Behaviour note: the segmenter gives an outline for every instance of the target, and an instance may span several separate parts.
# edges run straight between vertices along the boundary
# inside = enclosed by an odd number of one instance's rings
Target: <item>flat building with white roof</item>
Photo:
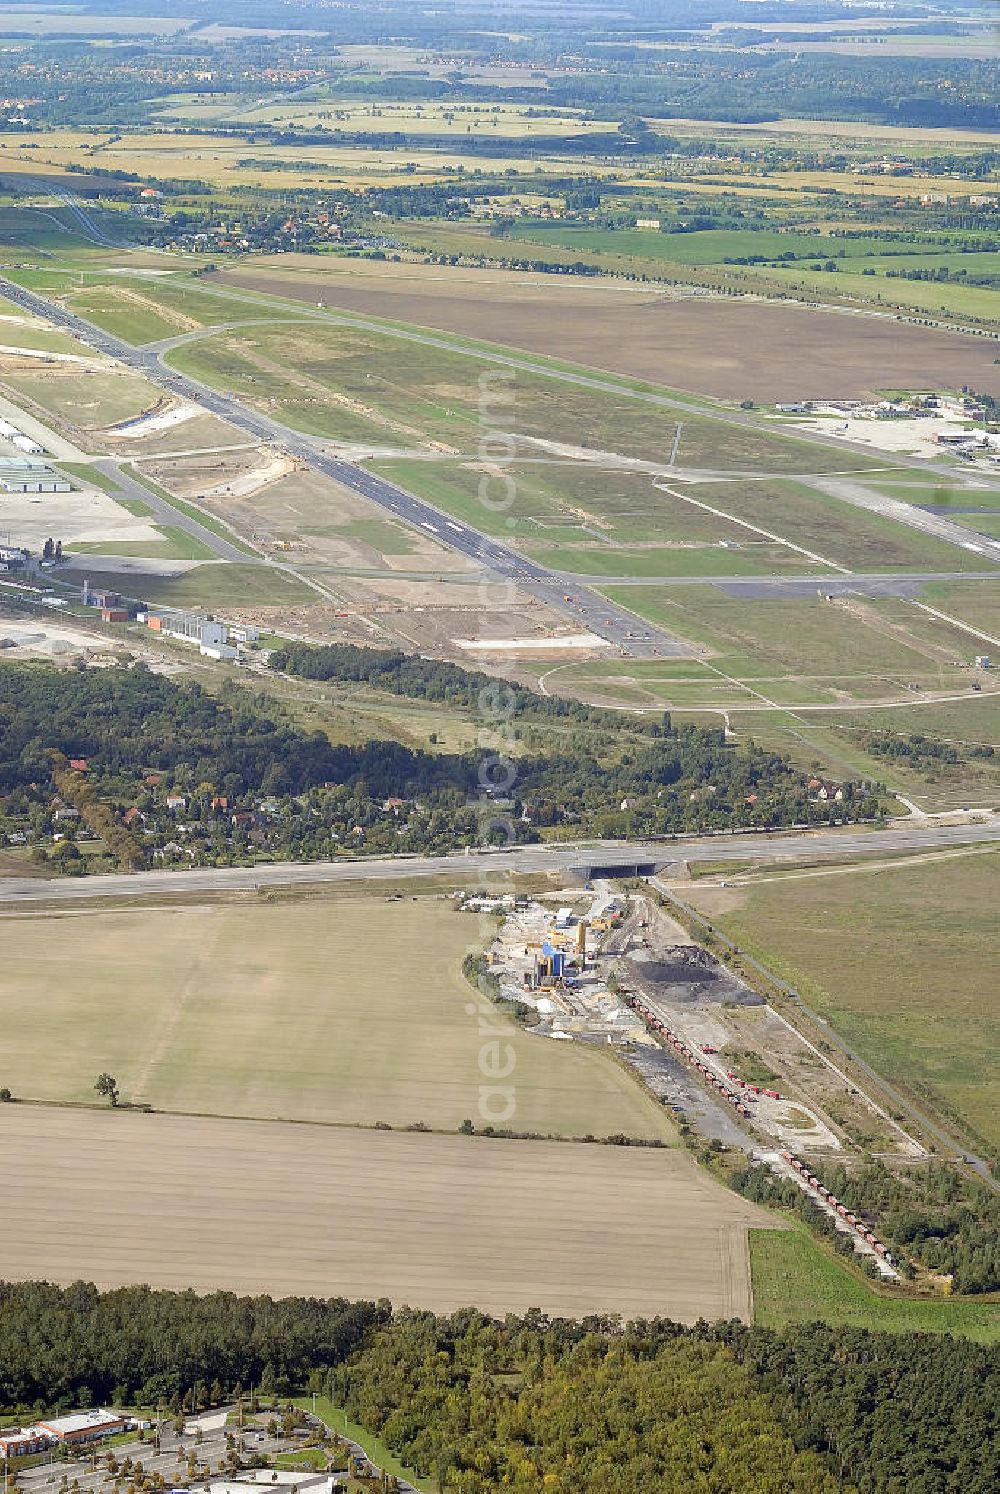
[[[37,1422],[37,1428],[48,1433],[59,1442],[81,1442],[109,1436],[126,1428],[127,1420],[114,1411],[90,1410]]]
[[[71,492],[72,486],[68,479],[57,473],[45,462],[22,458],[0,458],[0,489],[6,492],[35,493],[52,492]]]

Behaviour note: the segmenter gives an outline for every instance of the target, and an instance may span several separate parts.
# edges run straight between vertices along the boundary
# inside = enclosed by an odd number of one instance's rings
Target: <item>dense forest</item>
[[[890,1337],[814,1324],[780,1334],[733,1324],[687,1330],[663,1321],[635,1324],[623,1333],[535,1318],[496,1324],[472,1312],[442,1322],[424,1314],[402,1314],[374,1335],[372,1343],[328,1379],[328,1390],[417,1469],[469,1494],[566,1488],[577,1494],[632,1494],[635,1490],[708,1491],[752,1490],[756,1494],[803,1491],[985,1491],[994,1487],[1000,1467],[996,1442],[996,1362],[990,1351],[945,1338]]]
[[[64,1289],[44,1283],[0,1284],[0,1406],[11,1410],[108,1403],[156,1405],[196,1390],[200,1403],[206,1403],[213,1383],[227,1396],[239,1386],[300,1384],[317,1365],[339,1364],[372,1326],[388,1319],[388,1307],[343,1300],[242,1298],[233,1293],[157,1292],[139,1285],[101,1294],[93,1285],[80,1282]]]
[[[872,818],[879,808],[872,792],[848,783],[841,802],[816,803],[786,760],[774,753],[727,743],[722,730],[673,725],[667,715],[638,725],[574,702],[549,698],[452,666],[376,650],[336,648],[290,651],[278,660],[303,675],[365,685],[473,712],[508,750],[458,753],[412,748],[387,738],[344,746],[286,720],[276,703],[266,704],[232,683],[215,696],[193,683],[168,679],[141,666],[94,671],[15,666],[0,669],[0,834],[63,871],[80,875],[94,860],[78,849],[89,834],[127,868],[149,861],[205,865],[234,864],[253,856],[315,860],[341,852],[442,852],[485,843],[529,843],[551,828],[602,837],[639,836]]]
[[[497,1322],[469,1308],[446,1319],[372,1303],[160,1292],[139,1286],[102,1293],[82,1282],[65,1289],[38,1283],[0,1286],[0,1403],[14,1416],[96,1402],[199,1407],[225,1400],[251,1386],[282,1394],[302,1388],[329,1395],[441,1491],[462,1489],[467,1494],[572,1490],[576,1494],[631,1494],[635,1492],[796,1494],[992,1494],[1000,1481],[997,1358],[994,1350],[945,1335],[891,1335],[813,1324],[776,1332],[734,1322],[689,1328],[661,1319],[622,1325],[616,1320],[555,1321],[538,1312]]]

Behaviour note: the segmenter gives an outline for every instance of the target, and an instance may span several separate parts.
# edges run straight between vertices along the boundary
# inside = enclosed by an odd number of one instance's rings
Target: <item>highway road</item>
[[[562,578],[507,546],[454,519],[399,486],[327,451],[320,441],[296,432],[236,399],[166,367],[156,347],[133,347],[55,302],[0,277],[0,294],[27,312],[47,319],[90,347],[132,369],[176,397],[193,402],[254,438],[281,447],[296,459],[361,495],[395,518],[431,535],[436,541],[482,565],[500,579],[501,587],[484,588],[483,611],[503,597],[502,582],[510,583],[574,621],[580,629],[603,638],[623,655],[631,657],[688,657],[695,652],[692,647],[603,598],[578,579]]]
[[[332,861],[263,863],[254,867],[148,871],[75,879],[0,878],[0,905],[99,898],[130,898],[182,893],[205,893],[365,881],[382,884],[443,875],[471,885],[493,874],[560,872],[568,876],[598,870],[627,872],[638,867],[660,869],[677,862],[765,859],[779,863],[805,858],[836,859],[866,854],[879,856],[939,850],[957,846],[1000,842],[1000,814],[970,816],[960,823],[898,821],[881,830],[860,828],[675,838],[651,842],[590,842],[573,845],[537,845],[510,849],[420,857],[361,858]]]

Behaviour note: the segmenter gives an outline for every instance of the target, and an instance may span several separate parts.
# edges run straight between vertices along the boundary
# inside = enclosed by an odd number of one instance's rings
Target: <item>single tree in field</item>
[[[118,1084],[114,1076],[104,1071],[98,1077],[95,1083],[94,1088],[97,1093],[108,1098],[112,1107],[117,1107],[120,1098]]]

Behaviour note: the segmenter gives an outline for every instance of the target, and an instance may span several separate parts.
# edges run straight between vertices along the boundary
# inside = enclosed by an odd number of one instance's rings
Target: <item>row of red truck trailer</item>
[[[738,1114],[748,1118],[752,1116],[752,1112],[739,1094],[733,1090],[705,1063],[700,1055],[694,1052],[633,994],[619,991],[628,1006],[640,1016],[648,1028],[664,1041],[670,1049],[699,1073],[731,1103]]]
[[[762,1094],[776,1100],[782,1099],[781,1093],[772,1089],[754,1085],[738,1077],[734,1071],[727,1071],[727,1076],[738,1088],[758,1096]]]
[[[649,1029],[731,1103],[738,1114],[750,1118],[753,1113],[745,1103],[745,1095],[763,1095],[780,1100],[781,1094],[774,1090],[751,1085],[738,1078],[733,1071],[727,1071],[727,1077],[738,1089],[733,1089],[703,1061],[702,1056],[688,1048],[678,1036],[635,995],[621,990],[621,996],[629,1007],[640,1017]],[[788,1151],[783,1151],[780,1158],[796,1171],[811,1190],[870,1246],[878,1257],[892,1265],[892,1257],[887,1248],[868,1227],[866,1223],[851,1212],[811,1173],[807,1165]]]
[[[866,1223],[851,1212],[811,1173],[808,1165],[788,1151],[784,1151],[780,1154],[783,1161],[792,1167],[813,1191],[851,1227],[859,1237],[872,1247],[876,1255],[892,1264],[892,1258],[887,1248],[868,1227]]]

